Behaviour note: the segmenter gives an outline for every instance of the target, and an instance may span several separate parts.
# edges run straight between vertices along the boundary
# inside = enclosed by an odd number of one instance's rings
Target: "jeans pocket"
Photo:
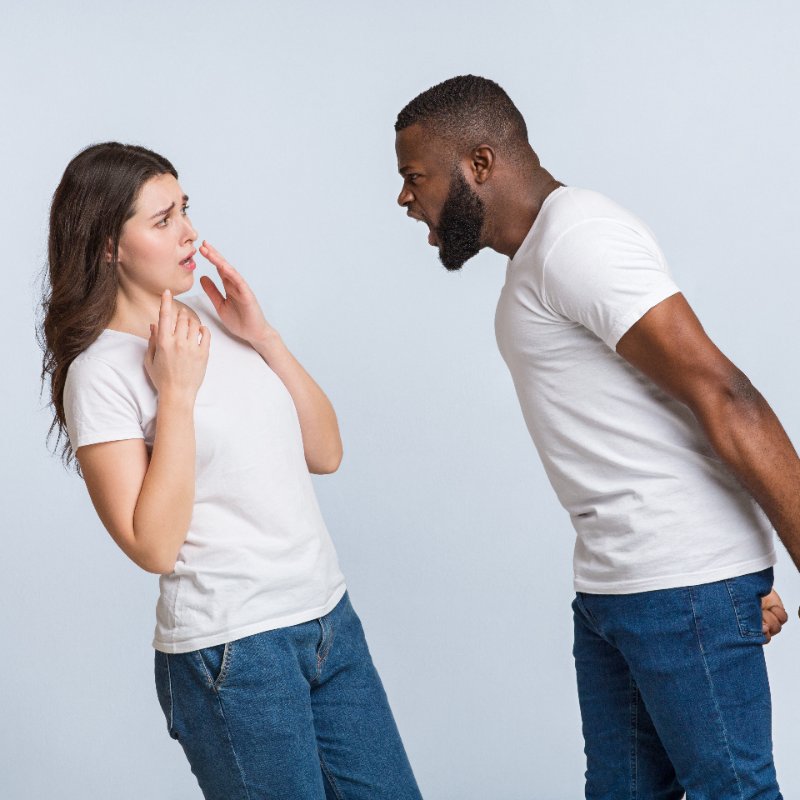
[[[225,644],[197,650],[197,656],[204,671],[210,688],[217,691],[221,688],[229,672],[235,643],[229,642]]]
[[[736,617],[740,633],[744,637],[765,640],[762,625],[761,599],[771,592],[773,585],[773,571],[771,567],[759,572],[725,580]]]
[[[179,739],[174,726],[174,708],[169,660],[169,655],[155,650],[155,677],[156,689],[159,703],[166,720],[168,733],[174,739]]]

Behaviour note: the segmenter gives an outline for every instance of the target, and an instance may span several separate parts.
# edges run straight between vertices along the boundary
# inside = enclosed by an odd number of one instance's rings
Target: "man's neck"
[[[540,165],[521,179],[518,185],[509,187],[509,190],[493,210],[492,216],[494,221],[489,227],[487,238],[487,246],[512,259],[533,225],[545,200],[550,193],[563,184],[558,181]]]

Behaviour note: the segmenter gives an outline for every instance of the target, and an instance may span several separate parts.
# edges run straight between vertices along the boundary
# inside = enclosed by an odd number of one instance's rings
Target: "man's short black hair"
[[[527,127],[521,114],[504,90],[494,81],[474,75],[464,75],[448,79],[424,91],[407,104],[398,115],[395,125],[396,132],[418,123],[435,135],[452,141],[465,150],[483,143],[494,145],[500,144],[515,149],[527,143]]]

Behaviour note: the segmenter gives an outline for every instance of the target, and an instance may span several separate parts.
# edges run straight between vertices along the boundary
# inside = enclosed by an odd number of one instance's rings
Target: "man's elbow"
[[[716,380],[703,391],[698,393],[697,398],[690,406],[705,429],[714,447],[719,451],[725,449],[733,431],[752,430],[769,410],[764,398],[742,371],[734,367],[727,373]]]
[[[725,396],[728,401],[744,408],[760,406],[764,402],[764,398],[751,382],[745,373],[734,367],[724,380],[722,388]]]

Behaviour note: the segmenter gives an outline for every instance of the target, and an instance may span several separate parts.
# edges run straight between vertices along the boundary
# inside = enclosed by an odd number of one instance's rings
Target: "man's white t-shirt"
[[[212,334],[206,373],[195,402],[196,482],[194,505],[187,537],[180,549],[173,573],[161,576],[153,647],[165,653],[183,653],[320,617],[332,610],[346,590],[331,540],[319,509],[304,456],[299,418],[287,388],[252,347],[226,331],[209,300],[201,295],[180,299],[194,310]],[[153,447],[158,395],[143,366],[148,341],[138,336],[106,329],[69,367],[63,396],[69,439],[74,452],[83,445],[124,439],[143,438],[149,453]]]
[[[679,291],[671,277],[663,255],[650,230],[637,217],[597,192],[561,186],[547,197],[530,231],[508,266],[495,318],[497,342],[512,376],[526,423],[560,502],[570,514],[577,536],[574,558],[574,581],[577,592],[622,594],[706,583],[761,570],[775,563],[773,533],[765,515],[714,452],[690,409],[665,393],[615,352],[617,342],[648,310]]]

